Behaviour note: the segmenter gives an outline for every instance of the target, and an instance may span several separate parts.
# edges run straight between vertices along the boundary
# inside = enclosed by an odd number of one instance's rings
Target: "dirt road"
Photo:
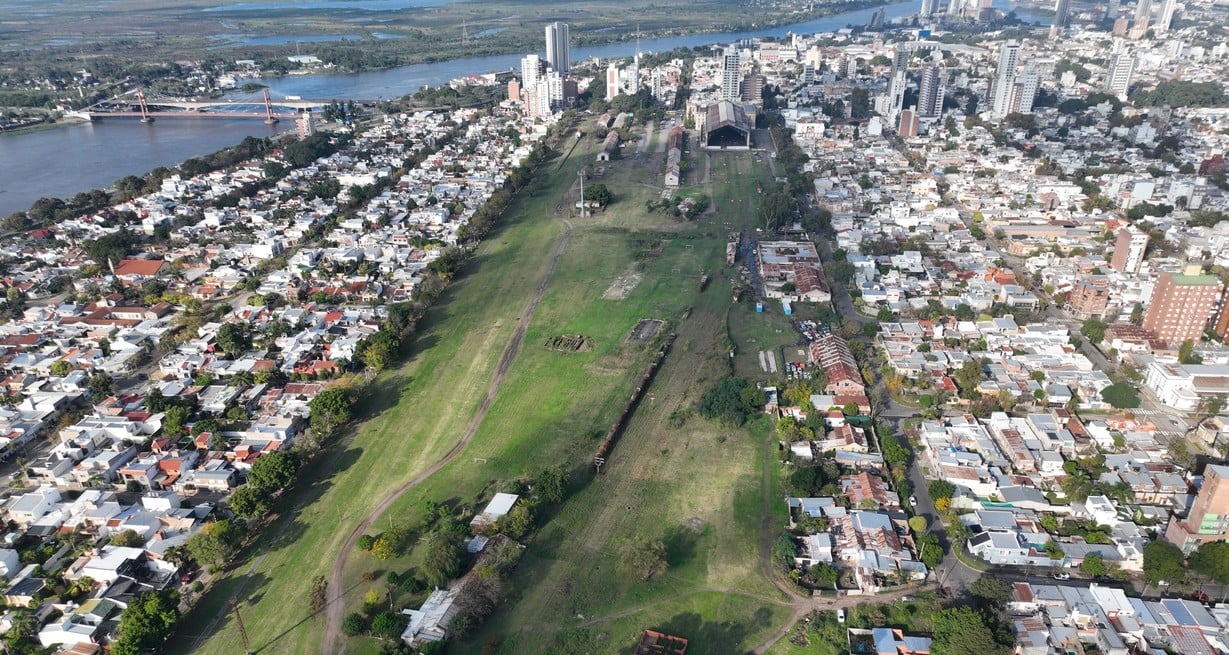
[[[351,533],[334,563],[329,580],[325,635],[323,641],[323,652],[328,655],[345,651],[338,648],[340,629],[345,610],[343,573],[349,554],[354,551],[358,538],[402,496],[436,473],[461,453],[477,431],[492,404],[521,345],[527,329],[548,286],[558,263],[572,236],[573,227],[570,221],[564,219],[565,231],[554,251],[548,267],[532,299],[522,314],[519,324],[507,343],[483,400],[461,437],[447,453],[431,466],[395,490],[375,507]]]

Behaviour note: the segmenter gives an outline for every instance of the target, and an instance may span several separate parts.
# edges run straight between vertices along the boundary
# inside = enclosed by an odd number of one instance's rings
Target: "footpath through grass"
[[[319,651],[324,621],[311,611],[312,578],[327,573],[352,528],[396,486],[439,459],[455,442],[478,407],[500,355],[547,266],[550,247],[560,238],[564,225],[552,215],[560,196],[575,181],[584,150],[595,146],[583,143],[561,171],[544,177],[523,194],[508,213],[502,228],[485,241],[462,275],[430,313],[410,356],[400,368],[381,375],[355,414],[367,418],[320,456],[280,507],[284,515],[267,527],[249,551],[251,556],[235,564],[184,621],[171,652],[187,653],[240,587],[243,618],[254,651],[270,653],[310,653]],[[231,615],[218,622],[198,653],[226,655],[243,652],[243,643]]]
[[[754,220],[755,179],[767,173],[754,164],[750,153],[715,154],[711,184],[724,202],[715,215],[685,226],[664,222],[660,215],[636,217],[644,201],[627,203],[620,212],[597,217],[595,230],[579,228],[574,243],[603,242],[616,232],[602,228],[601,223],[625,228],[632,237],[648,232],[636,223],[677,231],[625,302],[598,301],[587,307],[574,305],[571,298],[554,298],[566,323],[566,308],[583,323],[631,318],[624,302],[658,312],[648,316],[669,318],[691,309],[677,325],[678,339],[611,456],[607,469],[570,498],[533,540],[510,583],[517,596],[475,634],[449,647],[450,653],[627,653],[646,627],[686,636],[697,653],[741,653],[761,643],[790,614],[784,598],[761,574],[758,543],[764,493],[774,485],[762,479],[767,420],[761,419],[743,429],[726,429],[692,414],[680,428],[670,428],[668,418],[675,411],[688,412],[704,389],[730,370],[725,345],[731,302],[730,272],[723,268],[727,224],[738,227]],[[646,583],[619,565],[619,543],[637,537],[665,542],[669,572]],[[713,273],[713,282],[700,294],[693,270]],[[621,167],[632,162],[617,162],[606,175],[617,181]],[[591,292],[600,293],[606,282],[590,281]],[[586,258],[579,247],[571,256]],[[578,269],[579,278],[594,276]]]

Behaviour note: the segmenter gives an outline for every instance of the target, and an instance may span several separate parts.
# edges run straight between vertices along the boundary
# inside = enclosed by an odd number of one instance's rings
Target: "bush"
[[[724,424],[734,426],[742,426],[763,404],[762,392],[745,379],[727,377],[720,380],[700,397],[698,410],[706,418],[718,420]]]
[[[361,550],[365,552],[371,551],[376,540],[376,538],[365,533],[358,538],[356,546]]]
[[[1111,405],[1118,409],[1132,409],[1140,406],[1140,399],[1131,386],[1125,383],[1120,382],[1105,388],[1101,393],[1102,398]]]
[[[342,628],[343,633],[351,637],[359,636],[366,630],[367,626],[365,617],[361,614],[356,612],[348,615],[343,619]]]
[[[405,616],[394,613],[390,611],[384,611],[377,615],[372,623],[371,629],[373,634],[379,637],[387,638],[391,639],[399,637],[404,630],[407,619]]]
[[[387,531],[376,538],[370,550],[373,556],[381,560],[386,560],[395,558],[401,555],[404,541],[404,536],[400,533],[396,531]]]

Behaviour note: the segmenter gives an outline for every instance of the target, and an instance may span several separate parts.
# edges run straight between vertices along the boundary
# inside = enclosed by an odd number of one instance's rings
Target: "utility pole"
[[[584,180],[585,178],[583,169],[577,172],[580,182],[580,215],[582,219],[586,216],[586,204],[584,194]]]
[[[237,599],[231,598],[230,602],[233,609],[236,620],[244,645],[244,650],[247,655],[253,655],[253,652],[250,646],[249,638],[242,620]]]

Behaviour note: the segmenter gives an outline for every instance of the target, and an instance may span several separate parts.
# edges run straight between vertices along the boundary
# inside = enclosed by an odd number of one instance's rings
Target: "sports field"
[[[633,157],[610,163],[602,180],[615,193],[615,205],[593,217],[571,219],[572,232],[488,412],[462,453],[392,505],[371,530],[415,526],[424,499],[476,508],[509,482],[556,462],[584,468],[602,434],[620,410],[656,345],[627,343],[626,337],[640,318],[659,318],[680,337],[611,458],[608,470],[568,500],[533,540],[512,582],[518,596],[455,652],[626,652],[644,627],[674,630],[696,640],[697,653],[741,652],[758,644],[790,615],[782,596],[760,576],[758,540],[764,497],[773,483],[763,478],[767,423],[759,422],[747,430],[726,430],[694,416],[678,429],[667,428],[665,416],[692,403],[705,386],[729,370],[723,344],[731,293],[722,268],[727,228],[754,221],[755,181],[769,175],[746,153],[714,154],[711,167],[696,161],[695,183],[718,202],[716,213],[688,225],[644,208],[661,190],[638,180],[655,177],[655,156]],[[244,650],[238,630],[225,610],[228,597],[237,595],[254,652],[321,652],[325,618],[310,611],[311,580],[329,573],[352,529],[398,486],[430,467],[452,448],[483,401],[501,356],[548,271],[552,253],[564,237],[578,169],[591,161],[598,144],[587,138],[557,172],[554,165],[511,208],[503,228],[485,241],[477,256],[438,305],[404,366],[379,378],[379,387],[361,411],[369,418],[307,470],[293,508],[266,530],[245,560],[236,565],[186,620],[174,652],[233,653]],[[644,584],[616,570],[612,543],[633,534],[666,541],[670,566],[667,575]],[[357,610],[368,590],[386,591],[383,573],[415,565],[418,552],[394,562],[377,562],[366,553],[352,552],[343,573],[345,612]],[[544,346],[561,335],[584,335],[592,348],[567,354]],[[376,653],[377,640],[345,637],[344,652]],[[701,270],[715,276],[706,293],[697,290]],[[606,297],[616,279],[623,281],[616,298]]]

